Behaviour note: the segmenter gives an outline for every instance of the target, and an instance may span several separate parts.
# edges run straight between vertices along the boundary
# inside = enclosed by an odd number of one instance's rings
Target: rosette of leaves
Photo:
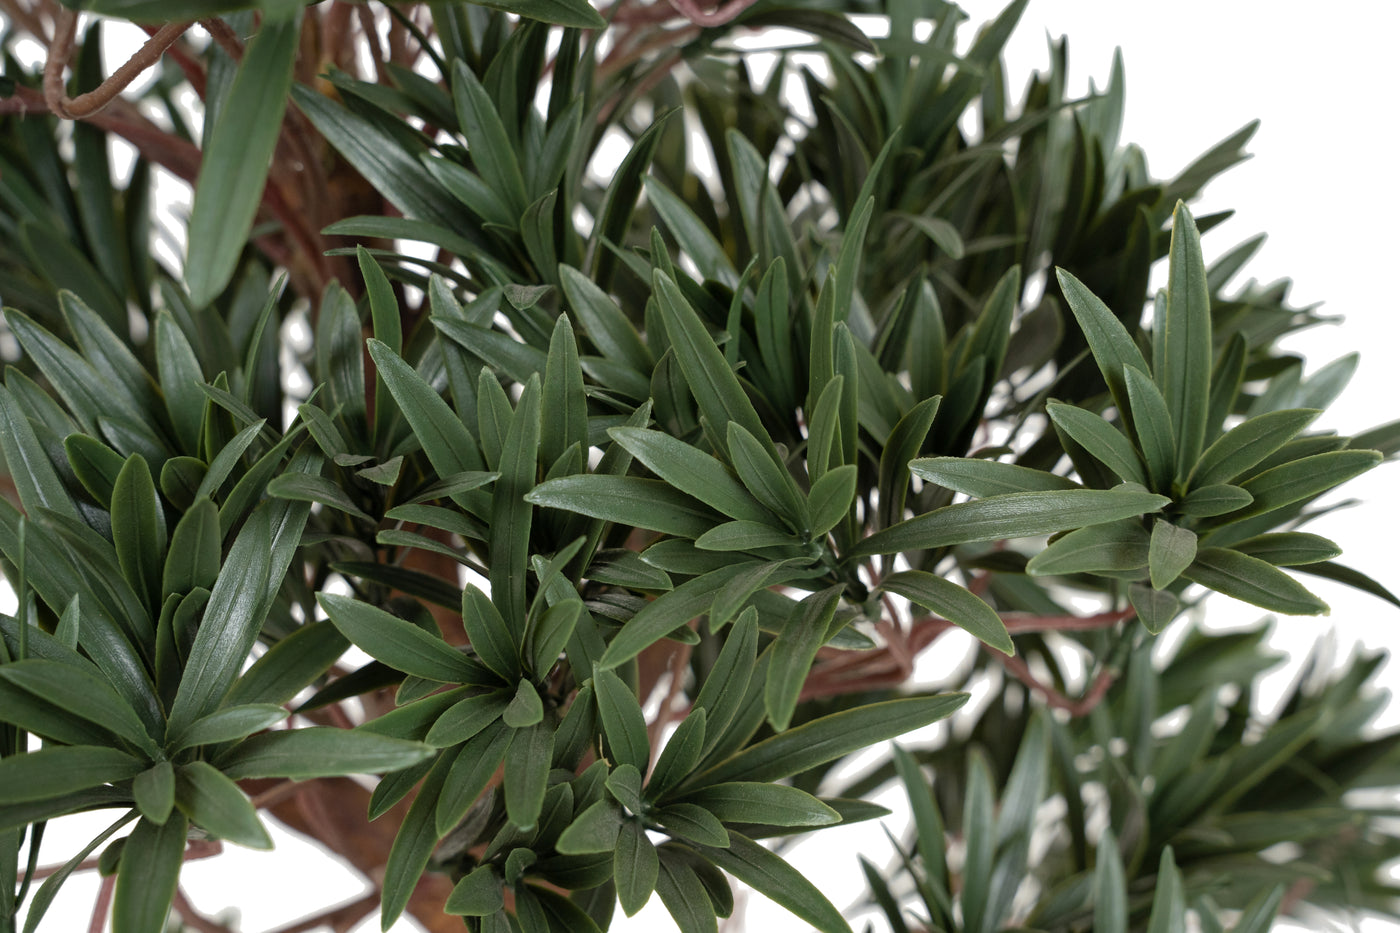
[[[993,930],[1013,926],[1041,931],[1183,929],[1191,913],[1203,929],[1266,930],[1277,911],[1321,925],[1358,909],[1395,917],[1400,894],[1382,868],[1397,846],[1394,828],[1358,794],[1388,786],[1394,777],[1397,735],[1376,733],[1372,725],[1385,697],[1372,683],[1383,656],[1360,655],[1341,670],[1330,670],[1316,651],[1273,712],[1261,716],[1255,708],[1259,678],[1282,659],[1261,649],[1265,627],[1247,631],[1213,636],[1193,630],[1158,670],[1150,658],[1150,638],[1133,651],[1124,677],[1089,717],[1062,723],[1029,703],[1013,688],[981,715],[967,743],[917,751],[896,750],[894,760],[843,792],[866,794],[877,784],[898,777],[909,796],[915,825],[908,842],[899,844],[892,873],[863,862],[873,902],[895,929]],[[1038,816],[1046,806],[1069,808],[1068,833],[1051,832]],[[948,854],[959,836],[967,850],[960,876]],[[1086,825],[1106,826],[1092,845]],[[1050,848],[1029,861],[1030,846]],[[919,765],[933,766],[932,785]]]

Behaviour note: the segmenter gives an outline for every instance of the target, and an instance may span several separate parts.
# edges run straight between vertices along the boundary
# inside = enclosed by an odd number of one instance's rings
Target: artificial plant
[[[959,43],[965,14],[946,2],[723,3],[538,0],[388,5],[101,0],[75,8],[7,0],[7,32],[45,45],[39,69],[7,55],[0,139],[0,283],[11,350],[0,406],[10,494],[0,505],[0,551],[19,609],[0,620],[0,929],[35,929],[67,876],[96,855],[116,933],[216,925],[179,893],[181,861],[231,844],[268,846],[261,812],[330,846],[374,883],[367,897],[291,927],[346,929],[377,909],[386,928],[406,913],[430,930],[592,930],[658,896],[683,932],[713,930],[733,909],[732,876],[825,932],[849,929],[840,909],[765,842],[886,812],[833,786],[832,768],[851,755],[958,713],[974,684],[997,683],[1016,727],[930,749],[934,798],[909,751],[891,764],[915,800],[917,849],[904,849],[920,907],[867,864],[873,892],[894,928],[1182,929],[1185,915],[1261,930],[1278,908],[1339,907],[1329,870],[1362,865],[1369,907],[1394,907],[1376,872],[1395,836],[1341,790],[1393,784],[1393,741],[1357,731],[1373,707],[1308,693],[1263,739],[1247,727],[1255,647],[1235,666],[1155,670],[1152,638],[1213,591],[1290,615],[1327,611],[1295,573],[1339,580],[1397,602],[1303,525],[1326,510],[1317,499],[1400,449],[1395,425],[1350,438],[1308,428],[1346,383],[1348,359],[1308,377],[1277,339],[1318,320],[1278,286],[1228,289],[1258,239],[1206,265],[1200,236],[1226,217],[1187,209],[1208,179],[1241,159],[1250,126],[1166,181],[1151,176],[1141,150],[1121,144],[1122,64],[1086,99],[1065,97],[1066,44],[1013,102],[1000,56],[1025,0]],[[1256,857],[1274,838],[1238,797],[1284,749],[1349,766],[1322,795],[1274,784],[1272,806],[1353,830],[1307,861],[1312,887],[1198,883],[1209,857]],[[913,683],[913,658],[953,625],[985,645],[956,684]],[[112,826],[54,871],[40,867],[45,823],[91,808],[115,810]],[[112,19],[142,23],[150,39],[123,67],[102,62],[99,37]],[[194,202],[175,228],[153,218],[157,172],[191,183]],[[740,52],[734,35],[784,27],[811,39],[775,53]],[[1120,824],[1101,830],[1082,758],[1094,755]],[[1031,839],[1058,800],[1060,846],[1033,865]],[[1064,670],[1072,653],[1089,673],[1076,696]],[[114,176],[113,140],[133,154],[130,172]],[[1148,294],[1159,261],[1168,288]],[[121,97],[143,69],[156,79]]]

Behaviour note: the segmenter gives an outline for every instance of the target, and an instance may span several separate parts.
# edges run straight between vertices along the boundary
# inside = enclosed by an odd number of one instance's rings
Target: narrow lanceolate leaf
[[[481,0],[479,5],[552,24],[587,29],[600,29],[606,25],[605,19],[585,0]]]
[[[1341,549],[1335,542],[1318,535],[1302,532],[1283,532],[1258,535],[1234,545],[1235,550],[1266,561],[1275,566],[1299,566],[1331,560],[1341,554]]]
[[[629,818],[622,823],[614,852],[614,879],[619,903],[628,917],[636,914],[646,903],[655,887],[659,867],[658,856],[641,823]]]
[[[287,717],[288,711],[279,705],[271,703],[256,703],[224,707],[196,721],[180,735],[172,739],[172,743],[177,750],[196,746],[237,740],[277,724]]]
[[[528,565],[530,532],[533,514],[532,504],[524,497],[535,486],[536,462],[541,438],[540,383],[537,377],[531,377],[525,385],[505,436],[498,465],[500,475],[496,482],[491,515],[491,543],[490,579],[493,600],[500,608],[502,616],[508,620],[524,619],[526,613],[526,576]]]
[[[262,198],[263,189],[285,110],[300,33],[300,15],[268,16],[249,44],[204,151],[189,224],[189,254],[185,267],[192,303],[203,308],[224,289],[233,273]]]
[[[221,556],[221,540],[218,509],[208,497],[197,499],[175,527],[162,571],[160,597],[161,603],[172,594],[185,594],[196,588],[212,589],[218,578]]]
[[[1175,469],[1178,476],[1185,477],[1196,463],[1203,446],[1208,418],[1212,346],[1210,295],[1199,235],[1194,221],[1183,203],[1175,206],[1171,239],[1165,320],[1157,322],[1153,348],[1162,365],[1155,376],[1166,400],[1178,445]]]
[[[112,904],[112,933],[152,933],[163,929],[175,894],[179,873],[183,860],[188,826],[183,815],[175,814],[159,825],[143,818],[127,839],[117,876]]]
[[[192,452],[197,449],[203,416],[204,398],[198,388],[205,380],[200,361],[170,312],[162,309],[157,315],[155,323],[155,351],[158,376],[165,404],[181,451]]]
[[[1210,517],[1232,513],[1250,504],[1254,497],[1248,492],[1240,487],[1228,484],[1213,484],[1195,488],[1184,497],[1178,501],[1177,506],[1182,515],[1194,517]]]
[[[245,740],[220,756],[214,763],[229,778],[282,777],[298,780],[363,773],[382,773],[412,766],[430,757],[435,751],[420,743],[401,740],[357,730],[347,730],[331,727],[311,727],[264,733]]]
[[[633,658],[652,644],[709,610],[718,592],[739,574],[752,568],[754,563],[744,562],[720,568],[687,581],[649,603],[627,622],[609,645],[600,662],[603,668],[611,669]]]
[[[195,637],[170,715],[171,728],[178,730],[213,710],[228,690],[244,663],[261,627],[267,603],[265,598],[269,575],[272,543],[267,509],[259,509],[249,518],[233,544],[209,599],[204,616],[208,621],[200,626]]]
[[[716,747],[742,703],[755,667],[758,637],[756,610],[751,607],[741,613],[731,630],[694,703],[695,710],[706,714],[706,723],[702,757]]]
[[[501,881],[492,865],[480,865],[457,883],[444,906],[444,912],[455,915],[470,916],[487,916],[501,910],[504,905]]]
[[[1124,374],[1134,426],[1148,471],[1151,488],[1170,492],[1176,461],[1176,441],[1169,409],[1161,393],[1149,377],[1135,369],[1127,368]]]
[[[907,698],[881,702],[829,715],[798,726],[746,748],[699,775],[691,782],[697,787],[733,781],[775,781],[806,770],[854,751],[946,718],[967,702],[968,694],[948,694],[939,696]]]
[[[455,64],[452,75],[452,89],[459,123],[475,167],[485,182],[506,201],[512,215],[518,218],[529,204],[518,156],[514,151],[499,112],[485,88],[465,61],[459,59]]]
[[[488,595],[473,585],[468,585],[463,593],[462,608],[463,625],[471,645],[481,662],[508,682],[519,678],[521,664],[521,651],[520,638],[507,623]]]
[[[1264,561],[1228,548],[1210,547],[1199,549],[1193,563],[1182,573],[1187,579],[1221,593],[1266,609],[1296,615],[1326,614],[1329,610],[1327,605],[1287,574]]]
[[[988,645],[1009,655],[1015,655],[1014,645],[1000,616],[985,602],[964,588],[937,575],[923,571],[903,571],[885,578],[881,584],[883,589],[904,597],[917,605],[954,623]]]
[[[913,518],[867,537],[856,545],[849,554],[853,557],[943,547],[973,542],[1034,536],[1121,519],[1156,511],[1170,503],[1169,498],[1144,491],[1120,488],[1109,490],[1083,489],[1041,492],[1016,493],[947,506]]]
[[[484,466],[477,443],[457,416],[432,387],[407,363],[382,342],[372,339],[366,343],[373,361],[435,470],[443,477],[469,471],[481,471]]]
[[[256,849],[272,849],[272,842],[249,799],[232,780],[206,762],[196,761],[181,766],[176,773],[176,805],[190,820],[216,837]]]
[[[817,798],[797,788],[768,782],[729,782],[706,787],[683,798],[686,802],[698,805],[713,814],[722,822],[779,826],[823,826],[840,822],[840,814]]]
[[[610,670],[596,669],[593,676],[596,701],[605,736],[615,765],[630,765],[644,773],[649,763],[650,748],[647,736],[646,722],[636,697],[621,679]]]
[[[677,489],[715,508],[734,519],[771,524],[775,517],[755,499],[738,479],[716,458],[664,432],[640,428],[619,427],[608,430],[608,434],[655,474]]]
[[[403,912],[440,836],[437,830],[435,810],[454,758],[446,754],[441,756],[426,777],[397,834],[391,847],[382,882],[381,921],[383,929],[388,930]]]
[[[715,910],[702,883],[693,868],[684,860],[676,856],[671,846],[664,846],[659,850],[660,858],[659,871],[656,883],[656,891],[681,933],[717,933],[718,925]]]
[[[719,522],[718,517],[697,500],[679,492],[665,482],[638,477],[597,474],[578,474],[546,481],[533,488],[525,497],[526,502],[536,505],[561,509],[620,524],[688,538],[696,538]]]
[[[1154,885],[1154,894],[1151,914],[1148,922],[1147,933],[1172,933],[1186,928],[1186,897],[1181,876],[1176,866],[1172,850],[1170,845],[1163,850]]]
[[[1290,409],[1264,413],[1241,423],[1220,437],[1205,450],[1190,477],[1190,484],[1193,489],[1211,485],[1228,483],[1278,450],[1321,413],[1315,409]]]
[[[517,729],[510,745],[510,752],[505,759],[503,783],[507,813],[512,824],[520,830],[532,830],[538,821],[545,797],[554,743],[554,728],[551,723],[542,721],[523,729]]]
[[[713,430],[723,432],[730,423],[736,423],[764,445],[768,455],[778,462],[769,436],[737,378],[697,314],[674,281],[658,270],[653,276],[654,296],[674,352],[701,412]]]
[[[1138,570],[1148,564],[1150,538],[1137,519],[1128,519],[1091,526],[1073,531],[1054,541],[1028,562],[1027,571],[1032,575],[1060,575],[1089,572],[1112,572]]]
[[[158,762],[150,768],[136,776],[132,783],[132,793],[134,801],[142,816],[158,824],[165,822],[174,807],[175,793],[175,779],[173,767],[169,760]]]
[[[1150,540],[1148,566],[1150,578],[1153,588],[1160,590],[1171,584],[1194,561],[1197,550],[1197,536],[1188,529],[1178,527],[1164,520],[1158,520],[1154,525]]]
[[[1253,496],[1254,501],[1231,516],[1242,518],[1260,514],[1301,501],[1322,493],[1377,466],[1383,459],[1379,451],[1361,450],[1341,450],[1317,454],[1274,467],[1242,483],[1241,487]]]
[[[1124,367],[1134,368],[1146,375],[1149,371],[1148,364],[1125,327],[1112,311],[1079,280],[1063,269],[1056,269],[1057,277],[1063,293],[1088,342],[1090,349],[1119,410],[1125,412],[1130,409],[1124,374]]]
[[[764,696],[768,717],[776,731],[786,730],[796,708],[801,691],[817,651],[824,642],[844,590],[844,584],[839,584],[807,596],[789,617],[773,645]]]
[[[701,851],[709,861],[787,909],[799,918],[826,933],[850,933],[850,928],[840,913],[822,893],[809,880],[780,857],[753,840],[731,830],[728,848],[701,847]]]
[[[1018,492],[1048,491],[1080,488],[1078,484],[1064,477],[1044,471],[1002,462],[970,458],[948,457],[936,457],[914,460],[909,465],[910,472],[927,481],[975,498],[981,498]]]
[[[14,755],[0,759],[0,800],[12,804],[49,799],[111,782],[117,782],[134,777],[146,768],[146,763],[137,758],[112,748],[89,746],[50,746],[35,752]]]
[[[22,409],[8,389],[0,385],[0,435],[8,439],[3,451],[9,467],[9,474],[22,504],[27,512],[35,515],[37,508],[46,508],[77,519],[78,515],[75,505],[59,478]]]
[[[551,465],[573,444],[577,443],[586,452],[588,448],[588,412],[583,377],[574,334],[566,315],[559,315],[552,333],[542,386],[542,408],[541,461]]]
[[[1127,933],[1127,918],[1128,914],[1127,891],[1123,867],[1116,839],[1111,829],[1106,828],[1098,843],[1094,882],[1094,922],[1093,933]]]
[[[650,373],[655,364],[652,355],[632,324],[613,300],[587,276],[571,266],[561,265],[558,271],[563,292],[589,339],[603,356],[614,363],[624,364],[640,373]]]
[[[660,799],[672,788],[681,782],[699,762],[703,756],[705,748],[707,714],[705,708],[696,708],[681,722],[666,743],[647,782],[646,797],[650,800]]]
[[[1075,406],[1052,401],[1047,403],[1046,408],[1048,414],[1057,427],[1107,467],[1123,481],[1147,485],[1147,480],[1140,457],[1129,439],[1100,416]]]
[[[446,642],[411,623],[393,616],[381,609],[338,594],[320,593],[317,601],[344,636],[371,656],[395,669],[430,680],[447,683],[476,682],[481,675],[478,667]]]
[[[1159,634],[1176,615],[1180,607],[1180,601],[1172,593],[1153,589],[1149,586],[1134,583],[1129,588],[1129,599],[1139,619],[1152,634]]]
[[[0,666],[0,677],[65,711],[95,724],[125,739],[141,750],[153,755],[158,751],[156,744],[147,732],[135,710],[105,681],[85,667],[79,667],[57,661],[32,658]]]

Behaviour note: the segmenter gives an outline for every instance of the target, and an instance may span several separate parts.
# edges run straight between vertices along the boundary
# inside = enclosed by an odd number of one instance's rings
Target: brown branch
[[[337,933],[348,930],[375,910],[380,903],[381,895],[375,890],[352,902],[334,907],[277,929],[271,933],[305,933],[325,927],[329,927]]]
[[[648,726],[648,735],[650,746],[653,751],[647,774],[655,765],[661,748],[660,738],[667,725],[675,718],[675,702],[683,688],[686,670],[692,653],[692,646],[688,644],[679,644],[672,652],[668,662],[668,671],[670,675],[666,693],[655,720]]]
[[[105,926],[111,903],[116,878],[115,875],[109,875],[102,880],[94,905],[88,933],[102,933]]]
[[[1088,714],[1099,704],[1117,678],[1118,672],[1110,668],[1103,668],[1080,697],[1071,698],[1035,677],[1024,660],[1018,657],[1001,655],[996,656],[1005,669],[1029,688],[1042,696],[1050,707],[1064,710],[1075,718]]]
[[[183,857],[186,862],[210,857],[220,854],[223,849],[221,840],[197,840],[189,843]],[[41,880],[62,870],[64,866],[56,864],[37,868],[32,877],[36,880]],[[73,869],[73,873],[79,873],[98,869],[100,858],[92,858],[82,862]]]
[[[357,17],[360,28],[370,49],[370,54],[378,83],[385,85],[390,84],[385,61],[386,54],[378,32],[378,24],[373,10],[366,4],[356,4]]]
[[[169,46],[166,50],[166,54],[170,56],[181,70],[186,80],[202,101],[206,98],[207,76],[202,66],[189,49],[185,43],[177,41]],[[159,31],[157,27],[151,26],[142,26],[148,35],[154,37]]]
[[[192,905],[181,888],[177,887],[172,906],[181,919],[183,925],[200,933],[235,933],[230,928],[205,916]]]
[[[295,795],[308,785],[303,782],[292,780],[285,780],[258,794],[251,799],[255,809],[270,808]]]
[[[234,30],[223,20],[216,18],[210,18],[199,21],[199,25],[208,33],[213,41],[235,62],[241,61],[244,51],[244,45]]]
[[[161,27],[142,47],[93,90],[73,98],[67,97],[64,82],[64,74],[72,55],[77,26],[77,12],[64,8],[59,12],[54,40],[50,45],[43,73],[44,98],[50,110],[62,118],[72,120],[89,117],[107,106],[140,75],[158,62],[167,49],[192,25],[193,21],[173,22]]]
[[[702,10],[696,0],[669,0],[672,7],[693,24],[703,27],[712,27],[725,24],[733,20],[756,2],[756,0],[728,0],[709,11]]]

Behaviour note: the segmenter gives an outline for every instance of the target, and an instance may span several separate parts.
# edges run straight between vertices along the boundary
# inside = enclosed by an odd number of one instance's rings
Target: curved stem
[[[77,12],[64,8],[59,12],[54,40],[50,45],[43,76],[44,98],[50,110],[61,118],[73,120],[91,116],[104,108],[140,75],[157,63],[168,48],[193,25],[193,21],[173,22],[163,26],[135,53],[96,88],[75,98],[67,97],[64,85],[64,74],[72,55],[77,26]]]

